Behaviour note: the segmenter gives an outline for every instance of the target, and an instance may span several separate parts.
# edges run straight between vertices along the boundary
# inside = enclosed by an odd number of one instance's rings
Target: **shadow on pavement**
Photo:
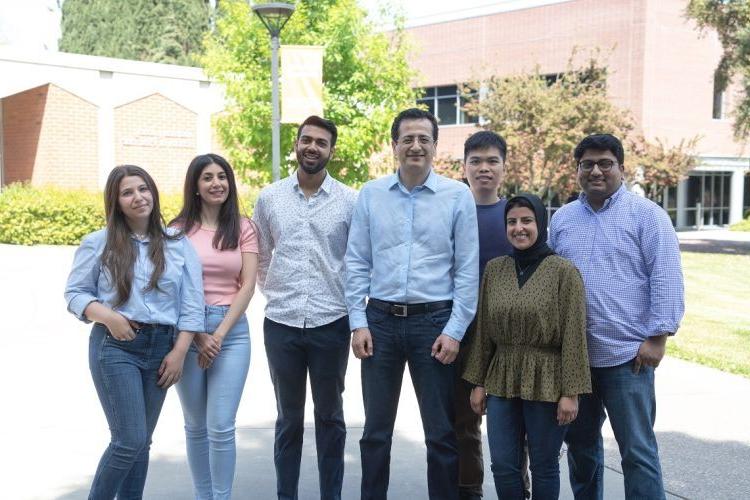
[[[680,498],[701,499],[750,499],[750,474],[748,474],[750,461],[750,446],[736,441],[710,441],[697,438],[688,434],[677,432],[657,432],[666,491]],[[605,445],[605,461],[608,468],[621,473],[620,456],[614,439],[607,439]]]
[[[680,240],[680,250],[687,252],[712,253],[742,255],[750,255],[750,242],[746,241],[734,241],[712,240],[708,239],[704,240],[697,239],[693,240]]]
[[[273,429],[239,427],[237,431],[237,465],[234,485],[233,498],[268,500],[276,497],[275,474],[273,459]],[[415,438],[395,431],[392,451],[390,493],[390,498],[413,499],[426,498],[426,462],[422,435]],[[177,500],[193,498],[192,486],[188,467],[184,456],[172,457],[159,456],[151,458],[144,498],[148,500]],[[348,431],[345,453],[345,474],[342,495],[344,499],[359,499],[361,471],[360,467],[359,442],[362,431],[362,427],[351,427]],[[306,427],[300,476],[299,497],[302,500],[319,498],[314,430]],[[91,475],[87,482],[74,487],[67,493],[56,498],[60,500],[79,500],[87,498]]]

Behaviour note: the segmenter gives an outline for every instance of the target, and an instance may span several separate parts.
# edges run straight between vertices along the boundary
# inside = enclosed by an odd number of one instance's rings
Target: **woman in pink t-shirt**
[[[196,499],[230,499],[236,459],[235,434],[235,418],[249,368],[250,356],[249,328],[245,313],[255,289],[258,247],[257,236],[253,223],[240,215],[237,189],[232,168],[223,157],[213,154],[198,155],[190,164],[186,175],[182,210],[172,224],[180,226],[190,239],[202,263],[204,291],[206,305],[205,334],[196,335],[185,361],[183,376],[177,387],[184,414],[188,460],[192,474]]]

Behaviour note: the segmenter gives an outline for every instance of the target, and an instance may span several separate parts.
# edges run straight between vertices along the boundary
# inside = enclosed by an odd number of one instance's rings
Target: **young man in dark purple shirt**
[[[512,248],[506,238],[504,212],[507,200],[498,196],[498,192],[503,180],[507,146],[505,140],[494,132],[482,131],[474,134],[466,140],[464,147],[464,158],[463,169],[476,203],[479,232],[479,254],[480,280],[487,262],[496,257],[508,255],[512,252]],[[459,499],[464,500],[473,500],[482,498],[482,488],[484,472],[482,455],[481,416],[476,415],[470,407],[469,398],[472,387],[460,378],[463,371],[463,353],[467,351],[473,332],[473,325],[465,335],[456,362],[455,401],[455,427],[459,451]]]

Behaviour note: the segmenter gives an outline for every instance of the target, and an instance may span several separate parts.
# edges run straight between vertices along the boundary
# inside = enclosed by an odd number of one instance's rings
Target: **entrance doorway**
[[[687,188],[686,225],[695,227],[710,226],[721,226],[729,223],[731,182],[732,172],[720,171],[709,171],[705,172],[691,172],[688,178]]]

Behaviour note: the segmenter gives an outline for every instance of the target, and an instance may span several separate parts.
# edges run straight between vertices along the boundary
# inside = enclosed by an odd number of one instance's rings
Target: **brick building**
[[[501,76],[531,71],[537,63],[543,74],[555,75],[565,71],[568,60],[576,46],[585,55],[588,49],[601,48],[608,56],[608,91],[614,103],[629,110],[646,137],[665,139],[670,145],[699,134],[698,153],[699,165],[679,186],[668,190],[662,202],[676,226],[682,228],[722,225],[737,222],[750,207],[750,149],[733,140],[730,116],[732,92],[715,92],[713,75],[722,51],[715,34],[700,35],[693,23],[684,17],[687,0],[538,0],[534,2],[511,1],[466,11],[463,18],[453,19],[425,16],[407,28],[418,46],[411,64],[424,75],[419,85],[425,88],[425,97],[419,101],[429,105],[441,122],[439,152],[461,157],[463,140],[477,129],[471,118],[461,111],[456,86],[490,74]],[[523,8],[531,3],[537,6]]]
[[[224,98],[220,87],[210,82],[201,69],[195,68],[62,53],[26,53],[7,47],[0,47],[0,180],[3,185],[18,181],[27,181],[34,185],[52,184],[64,187],[96,189],[102,188],[110,171],[115,165],[129,163],[143,166],[152,174],[162,191],[180,190],[188,163],[198,153],[220,150],[211,124],[212,116],[224,108]]]

